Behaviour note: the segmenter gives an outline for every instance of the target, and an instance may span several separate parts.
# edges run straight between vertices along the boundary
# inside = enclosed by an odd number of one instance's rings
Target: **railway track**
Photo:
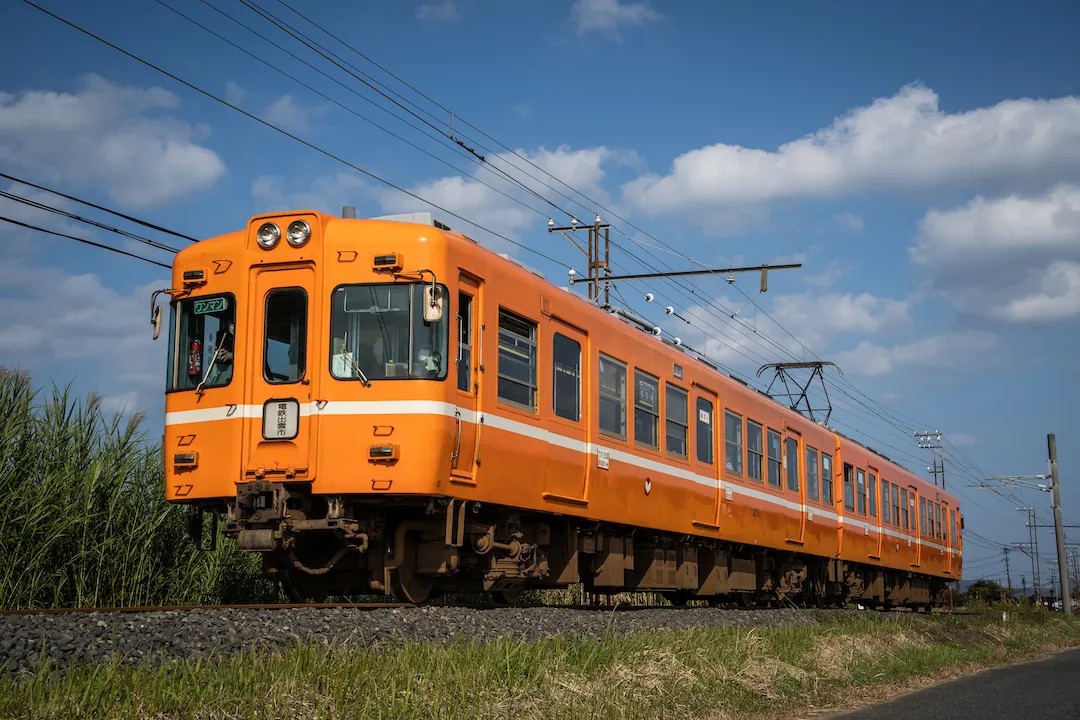
[[[368,610],[409,609],[422,607],[435,608],[460,608],[472,610],[504,609],[509,606],[492,603],[427,603],[423,605],[399,602],[342,602],[338,603],[281,603],[153,606],[14,609],[0,610],[0,616],[90,614],[136,614],[174,612],[244,610],[251,611],[324,610],[331,609]],[[630,611],[700,609],[709,609],[704,607],[678,608],[670,605],[617,603],[612,605],[596,604],[571,604],[521,603],[513,606],[519,609],[549,608],[555,610],[596,611]],[[937,608],[933,612],[952,615],[984,615],[997,614],[958,608]],[[791,607],[781,608],[751,607],[744,610],[753,611],[779,610],[783,609],[799,611],[816,609]],[[915,612],[906,608],[897,608],[890,612],[909,613]]]

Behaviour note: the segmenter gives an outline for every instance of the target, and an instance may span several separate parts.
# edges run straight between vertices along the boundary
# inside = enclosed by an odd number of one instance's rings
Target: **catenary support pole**
[[[1062,513],[1061,509],[1055,435],[1051,433],[1048,437],[1048,447],[1054,520],[1060,581],[1061,596],[1063,612],[1071,615],[1072,607],[1072,600],[1069,588],[1068,564],[1066,554],[1064,531],[1062,524]]]

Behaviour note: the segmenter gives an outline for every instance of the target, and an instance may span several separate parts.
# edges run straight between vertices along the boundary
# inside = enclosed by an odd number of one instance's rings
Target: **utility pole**
[[[1034,508],[1017,508],[1018,512],[1024,512],[1028,515],[1026,524],[1029,530],[1029,541],[1028,546],[1029,550],[1025,552],[1030,556],[1032,562],[1032,575],[1034,592],[1037,600],[1038,596],[1040,583],[1037,540],[1037,535],[1033,518],[1034,514]],[[1019,545],[1017,547],[1023,552],[1023,548]]]
[[[1011,577],[1009,563],[1009,556],[1010,548],[1006,545],[1003,549],[1007,579],[1007,590],[1010,596],[1012,595]]]
[[[1069,588],[1069,581],[1067,560],[1065,552],[1065,542],[1060,499],[1056,443],[1056,437],[1052,432],[1048,437],[1048,448],[1052,498],[1059,569],[1062,604],[1064,613],[1069,616],[1072,611],[1072,600]]]
[[[986,480],[1000,482],[1006,486],[1017,486],[1050,492],[1052,496],[1052,508],[1053,512],[1060,588],[1064,613],[1071,613],[1072,601],[1069,584],[1068,560],[1066,554],[1066,547],[1060,497],[1060,483],[1057,462],[1056,439],[1054,433],[1047,434],[1049,474],[1045,475],[1013,476],[996,476]],[[1028,523],[1034,551],[1035,568],[1033,577],[1038,595],[1039,579],[1037,574],[1038,562],[1038,539],[1037,526],[1034,516],[1034,508],[1019,509],[1028,512]],[[1049,480],[1050,484],[1046,485],[1033,482],[1035,480]]]
[[[933,432],[915,432],[914,435],[917,440],[920,449],[930,449],[932,452],[933,463],[932,468],[926,469],[933,474],[935,486],[938,484],[938,475],[941,474],[941,487],[945,489],[944,462],[944,458],[942,453],[939,466],[939,452],[944,447],[940,444],[942,437],[940,432],[937,431]]]
[[[1025,576],[1021,576],[1023,596],[1025,600],[1027,599],[1026,578]]]

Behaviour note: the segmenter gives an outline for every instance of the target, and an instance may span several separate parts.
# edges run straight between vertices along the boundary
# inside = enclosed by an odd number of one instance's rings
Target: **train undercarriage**
[[[650,530],[444,498],[430,498],[311,495],[307,487],[260,480],[239,485],[236,498],[223,507],[200,509],[189,516],[192,536],[202,536],[202,512],[207,509],[224,514],[223,535],[236,539],[241,550],[262,553],[264,569],[293,602],[320,602],[330,596],[389,595],[402,602],[421,603],[445,593],[489,593],[498,602],[515,603],[525,589],[563,588],[580,582],[587,593],[598,595],[632,591],[657,592],[678,606],[694,599],[715,603],[733,602],[746,607],[776,605],[837,606],[849,601],[877,609],[906,608],[923,610],[949,604],[951,582],[946,579],[793,552]]]

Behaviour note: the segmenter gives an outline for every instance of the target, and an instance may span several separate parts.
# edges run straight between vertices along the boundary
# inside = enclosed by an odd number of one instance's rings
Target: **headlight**
[[[288,227],[286,235],[288,243],[294,247],[299,247],[305,244],[310,236],[311,230],[309,224],[302,220],[295,220]]]
[[[257,243],[264,249],[269,250],[276,246],[279,241],[281,233],[280,229],[275,223],[267,222],[260,227],[257,234]]]

